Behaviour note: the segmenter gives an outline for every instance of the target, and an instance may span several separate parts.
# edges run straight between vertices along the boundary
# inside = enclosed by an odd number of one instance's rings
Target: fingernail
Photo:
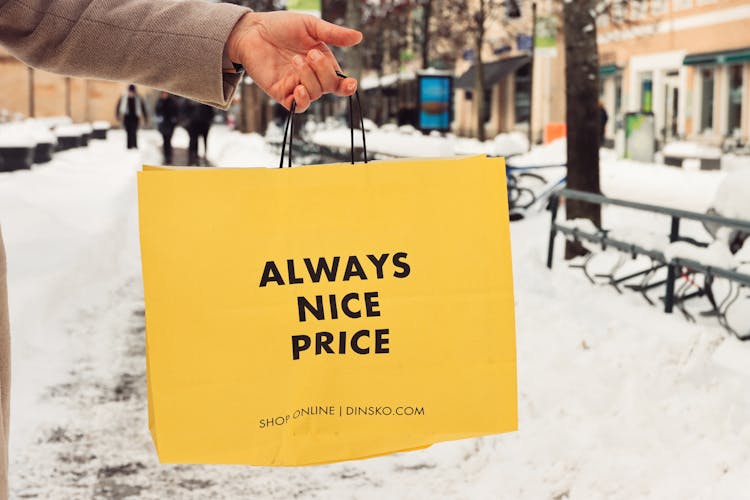
[[[314,49],[309,52],[309,55],[312,61],[318,61],[322,56],[321,52],[319,50],[315,49]]]
[[[296,55],[292,58],[292,62],[295,66],[300,67],[304,66],[304,61],[302,57],[298,55]]]
[[[350,91],[354,91],[356,88],[356,84],[354,83],[349,83],[347,86],[347,90]]]
[[[302,98],[308,98],[308,93],[305,87],[301,87],[299,91]]]

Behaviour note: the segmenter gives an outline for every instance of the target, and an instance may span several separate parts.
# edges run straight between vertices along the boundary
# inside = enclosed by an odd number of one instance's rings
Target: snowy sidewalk
[[[544,268],[549,220],[544,212],[512,225],[518,349],[520,431],[515,433],[440,444],[424,450],[347,463],[299,468],[272,468],[229,466],[170,466],[158,464],[147,427],[142,290],[138,263],[134,174],[141,162],[154,160],[154,145],[149,142],[144,154],[123,152],[118,134],[110,141],[62,155],[50,166],[0,177],[0,210],[8,249],[15,360],[11,464],[12,498],[66,499],[124,499],[352,498],[363,499],[404,498],[508,499],[529,498],[750,498],[747,483],[750,471],[750,374],[741,367],[750,365],[750,346],[737,342],[715,324],[692,324],[648,306],[636,294],[620,295],[610,288],[594,286],[557,260],[553,272]],[[607,173],[622,197],[637,198],[638,177],[649,175],[649,193],[682,202],[693,191],[699,204],[707,203],[706,176],[677,176],[634,166]],[[222,145],[208,156],[268,164],[271,155],[260,138],[218,132],[209,145]],[[625,212],[607,214],[611,221],[633,222]]]

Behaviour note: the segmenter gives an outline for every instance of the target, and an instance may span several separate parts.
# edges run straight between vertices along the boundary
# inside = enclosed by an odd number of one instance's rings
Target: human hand
[[[357,31],[337,26],[309,15],[280,11],[264,13],[247,13],[239,21],[228,38],[225,50],[228,58],[233,62],[241,63],[251,78],[270,96],[289,110],[292,102],[296,100],[296,110],[300,113],[305,111],[311,103],[327,93],[345,96],[353,94],[358,86],[354,78],[341,78],[335,74],[341,69],[327,44],[345,47],[355,45],[361,41],[363,35]]]

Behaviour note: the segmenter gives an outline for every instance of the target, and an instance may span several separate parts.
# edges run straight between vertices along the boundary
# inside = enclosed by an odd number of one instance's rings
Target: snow
[[[416,157],[420,158],[435,157],[446,157],[485,154],[496,156],[509,156],[524,153],[528,150],[528,141],[525,135],[517,132],[501,134],[489,141],[481,142],[475,139],[456,137],[452,134],[444,135],[435,131],[426,136],[411,125],[397,126],[393,124],[387,124],[377,128],[373,122],[365,126],[368,152],[379,153],[389,156]],[[351,142],[349,127],[338,125],[333,127],[322,127],[317,130],[313,130],[311,139],[314,143],[330,147],[349,150]],[[355,147],[361,147],[362,141],[360,131],[355,132]]]
[[[746,169],[750,169],[750,155],[726,154],[722,156],[721,163],[721,169],[727,171],[739,170]]]
[[[508,159],[508,165],[515,167],[536,167],[565,165],[567,162],[567,142],[566,138],[559,138],[545,145],[534,148],[530,152]]]
[[[718,159],[721,157],[721,149],[717,147],[699,143],[687,141],[675,141],[669,143],[664,146],[663,151],[664,156],[683,158]]]
[[[397,83],[397,82],[402,81],[414,80],[417,76],[412,72],[403,72],[401,73],[389,74],[378,77],[377,75],[369,75],[361,79],[358,87],[363,90],[369,90],[381,87],[387,87]]]
[[[35,119],[28,119],[21,125],[27,129],[33,138],[36,144],[57,144],[57,137],[51,131],[48,125]]]
[[[80,127],[76,125],[62,125],[54,128],[54,132],[57,137],[81,137],[84,133]]]
[[[664,232],[661,233],[643,230],[640,226],[628,226],[622,227],[620,226],[608,231],[607,236],[613,239],[624,242],[630,242],[638,245],[642,248],[648,250],[663,252],[665,248],[669,243],[668,238]]]
[[[92,123],[92,128],[95,130],[108,130],[112,127],[111,126],[110,122],[106,121],[96,121]]]
[[[13,357],[12,423],[11,454],[31,445],[32,434],[39,422],[55,415],[45,415],[45,407],[37,400],[46,387],[62,379],[72,367],[75,339],[71,339],[63,320],[82,313],[83,308],[99,304],[103,291],[120,284],[124,275],[132,276],[138,270],[135,195],[134,182],[136,169],[140,166],[140,155],[123,151],[124,138],[117,133],[109,142],[92,144],[88,149],[57,153],[51,162],[33,169],[0,175],[0,214],[8,261],[8,278]]]
[[[730,269],[735,268],[733,256],[725,241],[714,241],[706,248],[701,248],[686,242],[680,242],[669,243],[669,245],[664,249],[665,258],[669,261],[680,258],[692,260],[707,266]]]
[[[750,196],[748,196],[748,187],[750,187],[750,169],[746,170],[735,170],[728,173],[717,188],[715,197],[712,205],[715,210],[723,216],[731,218],[738,218],[746,220],[750,220]]]
[[[0,148],[35,148],[36,142],[32,133],[28,128],[20,124],[5,124],[0,126]]]
[[[27,171],[0,174],[0,212],[8,255],[14,363],[11,435],[11,498],[72,498],[350,498],[365,499],[453,498],[458,499],[535,498],[748,498],[747,481],[750,470],[750,343],[740,343],[708,317],[691,323],[646,304],[639,295],[592,284],[562,261],[562,238],[557,243],[554,270],[545,267],[550,215],[538,212],[510,226],[516,303],[520,427],[518,432],[439,444],[424,450],[338,464],[298,468],[158,465],[146,425],[142,294],[139,276],[134,175],[140,162],[157,163],[160,138],[153,130],[140,134],[141,151],[125,151],[123,131],[114,130],[105,141],[94,141],[89,147],[58,153],[50,164]],[[724,172],[697,172],[617,160],[603,153],[603,190],[613,196],[701,211],[710,207]],[[214,128],[209,137],[209,159],[221,166],[275,166],[279,158],[261,137]],[[604,227],[667,234],[669,219],[612,207],[603,212]],[[610,268],[614,252],[605,252],[591,260],[592,272]],[[412,152],[425,146],[409,134],[402,149]],[[647,260],[628,260],[628,266],[648,266]],[[737,305],[732,311],[741,315],[750,308]]]
[[[222,167],[278,167],[279,153],[268,146],[263,137],[257,134],[244,134],[234,131],[230,131],[223,127],[212,127],[209,137],[208,152],[208,159],[212,164]]]

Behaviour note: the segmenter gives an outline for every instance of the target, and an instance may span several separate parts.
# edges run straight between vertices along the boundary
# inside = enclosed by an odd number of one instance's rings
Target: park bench
[[[621,294],[623,286],[638,292],[651,303],[648,291],[664,286],[664,312],[671,313],[677,306],[689,320],[695,320],[684,306],[687,301],[699,297],[706,297],[711,305],[710,314],[715,316],[722,326],[742,340],[750,340],[750,332],[739,333],[729,325],[726,314],[730,307],[735,304],[744,288],[750,287],[750,239],[735,255],[729,251],[728,242],[718,238],[711,241],[702,241],[680,234],[681,220],[692,220],[707,225],[750,234],[750,221],[728,218],[715,214],[706,214],[613,198],[569,189],[563,189],[554,193],[550,200],[551,221],[547,261],[547,267],[552,269],[555,239],[559,232],[567,238],[581,243],[589,252],[582,263],[574,266],[582,269],[589,280],[595,283],[595,277],[604,279]],[[607,229],[598,227],[588,220],[557,221],[560,198],[579,200],[595,204],[621,207],[669,217],[671,222],[669,234],[660,234],[638,229]],[[617,275],[624,259],[620,258],[610,272],[592,276],[586,267],[596,251],[613,248],[625,256],[644,256],[651,260],[651,266],[623,276]],[[723,300],[717,302],[712,286],[716,277],[729,281],[729,292]],[[664,267],[667,271],[665,278],[654,282],[653,277]],[[696,285],[698,291],[687,293],[688,285]],[[698,284],[694,277],[703,276],[703,284]],[[637,278],[641,278],[639,283],[632,283]]]

